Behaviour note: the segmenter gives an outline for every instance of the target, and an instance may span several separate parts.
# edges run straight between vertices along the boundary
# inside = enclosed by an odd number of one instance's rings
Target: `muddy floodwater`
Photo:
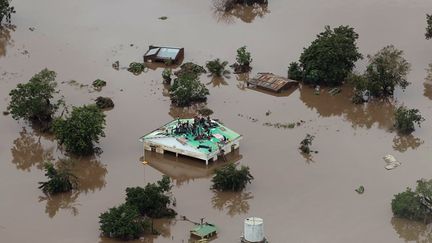
[[[159,179],[165,173],[173,178],[177,212],[195,221],[202,217],[219,226],[218,238],[211,242],[238,242],[243,230],[243,220],[250,216],[263,217],[266,237],[273,243],[294,242],[432,242],[432,226],[393,218],[390,205],[393,195],[412,185],[420,178],[432,179],[432,75],[427,72],[432,59],[432,41],[425,40],[425,14],[432,11],[432,0],[308,0],[304,1],[270,0],[268,7],[257,9],[245,8],[226,13],[216,11],[211,0],[132,0],[128,1],[100,0],[44,0],[34,1],[12,0],[17,12],[12,19],[13,27],[0,31],[0,111],[6,110],[11,89],[46,67],[57,72],[58,86],[69,106],[91,103],[99,95],[112,97],[116,108],[106,112],[106,136],[100,143],[103,154],[89,158],[70,158],[61,151],[52,137],[36,132],[26,122],[13,120],[11,116],[0,115],[0,242],[59,242],[70,243],[115,242],[100,236],[98,220],[99,214],[124,201],[126,186],[141,186]],[[223,123],[244,136],[239,149],[229,159],[250,168],[255,179],[242,193],[217,193],[210,190],[212,170],[224,162],[218,161],[207,168],[198,162],[143,152],[139,137],[176,117],[193,116],[197,107],[181,109],[172,107],[162,84],[160,67],[135,76],[124,69],[131,62],[140,60],[150,44],[185,47],[185,60],[204,65],[207,60],[218,58],[234,63],[236,48],[246,45],[253,55],[252,76],[258,72],[271,72],[285,76],[289,62],[297,61],[301,52],[327,24],[332,26],[351,25],[359,35],[358,45],[363,55],[372,54],[389,43],[404,51],[406,59],[413,65],[408,80],[412,83],[405,92],[397,89],[394,102],[377,102],[364,105],[353,105],[350,101],[350,91],[346,87],[339,95],[331,96],[323,89],[320,95],[314,95],[312,89],[302,86],[286,95],[276,96],[246,88],[246,75],[232,75],[224,79],[212,79],[203,74],[200,79],[211,90],[207,105]],[[80,190],[48,198],[36,187],[45,179],[41,164],[46,160],[71,164],[80,181]],[[400,136],[392,130],[393,108],[401,104],[418,108],[427,120],[411,136]],[[147,236],[139,242],[151,243],[188,242],[191,223],[178,220],[155,220],[155,226],[162,234],[158,236]],[[298,151],[299,143],[307,133],[315,136],[312,149],[320,151],[311,158],[304,158]],[[399,167],[387,172],[382,156],[392,154],[403,164]],[[107,85],[99,93],[86,85],[99,78],[107,81]],[[263,123],[289,123],[304,121],[293,129],[276,128]],[[361,185],[366,188],[361,196],[353,191]],[[115,60],[120,62],[120,71],[111,68]],[[356,64],[358,71],[364,70],[364,60]],[[141,164],[142,159],[151,162],[146,165]]]

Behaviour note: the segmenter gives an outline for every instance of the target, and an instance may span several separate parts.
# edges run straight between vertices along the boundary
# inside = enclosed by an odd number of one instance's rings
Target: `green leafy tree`
[[[410,70],[410,65],[403,57],[403,51],[396,49],[392,44],[383,48],[374,55],[372,56],[368,55],[369,63],[365,72],[365,76],[368,82],[367,87],[373,97],[385,97],[393,95],[395,87],[398,86],[404,89],[408,86],[407,75]]]
[[[412,133],[415,129],[415,124],[420,125],[425,120],[421,115],[418,109],[409,109],[404,106],[399,106],[395,111],[395,123],[394,125],[397,130],[402,133],[407,134]]]
[[[148,222],[143,219],[139,213],[136,207],[129,204],[123,204],[119,206],[111,208],[107,211],[103,213],[99,216],[100,229],[105,236],[112,238],[116,238],[122,240],[131,240],[139,238],[139,237],[149,225]]]
[[[44,131],[50,127],[54,114],[63,102],[61,99],[57,100],[54,100],[54,94],[58,92],[56,89],[57,84],[55,81],[56,73],[47,69],[43,69],[42,71],[32,77],[27,83],[20,84],[19,83],[15,89],[11,90],[9,94],[11,98],[8,108],[14,119],[23,119],[29,121],[34,124],[41,126]]]
[[[252,62],[252,60],[251,53],[246,50],[246,46],[244,46],[237,49],[237,51],[236,62],[238,62],[231,66],[232,67],[234,68],[235,73],[244,73],[248,72],[252,69],[250,65]]]
[[[170,84],[172,79],[171,77],[172,75],[172,70],[169,68],[165,68],[162,73],[162,76],[164,83]]]
[[[65,146],[66,150],[74,154],[81,155],[88,155],[94,152],[94,147],[93,143],[98,143],[100,137],[104,137],[105,116],[101,110],[95,105],[87,105],[80,107],[74,107],[69,117],[65,119],[61,118],[57,118],[54,122],[53,129],[56,137],[61,145]]]
[[[229,71],[225,69],[228,64],[228,62],[226,61],[221,62],[219,58],[216,59],[211,61],[207,61],[206,66],[207,68],[210,73],[218,77],[220,77],[224,75],[229,74]]]
[[[429,222],[432,218],[432,180],[426,180],[422,179],[417,181],[416,191],[414,191],[409,188],[406,189],[406,191],[395,195],[393,200],[391,204],[392,210],[395,216],[409,219],[414,220],[421,220],[425,222]]]
[[[71,173],[68,169],[64,168],[56,169],[52,163],[44,163],[45,176],[49,178],[49,180],[45,182],[39,182],[40,186],[38,187],[45,193],[53,194],[71,191],[72,189],[76,188],[77,184],[77,177]]]
[[[356,42],[359,36],[354,30],[354,29],[348,26],[342,26],[332,29],[328,26],[325,26],[325,31],[317,35],[317,39],[313,41],[309,47],[304,49],[304,50],[300,57],[300,63],[304,73],[303,81],[307,83],[333,86],[342,84],[342,83],[354,67],[356,61],[362,58],[362,55],[358,52],[358,48]]]
[[[431,39],[432,37],[432,15],[427,14],[427,21],[426,34],[425,32],[426,39]]]
[[[299,64],[300,63],[295,62],[291,62],[288,69],[288,78],[293,80],[300,81],[303,79],[303,72]]]
[[[173,73],[178,77],[185,76],[192,76],[197,77],[201,75],[202,74],[206,73],[206,72],[205,68],[201,66],[191,62],[186,62],[188,63],[185,63],[180,66],[180,70],[179,70]]]
[[[198,76],[189,74],[185,74],[178,77],[173,84],[170,89],[171,100],[175,104],[179,106],[187,106],[194,102],[206,101],[206,96],[209,95],[209,90],[205,86],[205,85],[200,82]]]
[[[0,0],[0,26],[2,23],[4,19],[6,21],[4,22],[10,23],[11,18],[11,14],[14,13],[15,13],[15,11],[14,7],[10,5],[11,0]]]
[[[155,183],[148,183],[144,188],[140,187],[126,188],[126,203],[132,206],[136,207],[143,216],[147,216],[151,218],[172,217],[176,215],[175,211],[167,207],[172,203],[170,195],[170,191],[172,187],[171,180],[165,175],[162,179]]]
[[[250,183],[254,179],[250,172],[249,167],[245,166],[241,166],[239,170],[235,164],[231,163],[226,166],[216,170],[214,175],[212,179],[213,184],[212,188],[216,190],[225,191],[240,191],[244,189],[248,183]]]

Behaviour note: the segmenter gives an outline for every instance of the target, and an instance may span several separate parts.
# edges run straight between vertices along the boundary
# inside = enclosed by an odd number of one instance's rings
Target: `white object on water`
[[[246,241],[251,242],[260,242],[264,241],[265,236],[264,235],[263,219],[255,217],[251,217],[244,220],[244,237]]]
[[[385,169],[390,170],[391,170],[401,165],[402,164],[398,161],[397,161],[395,157],[391,155],[387,155],[383,157],[383,158],[386,163]]]

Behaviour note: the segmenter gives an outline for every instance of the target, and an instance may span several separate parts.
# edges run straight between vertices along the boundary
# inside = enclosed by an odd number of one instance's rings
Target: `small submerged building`
[[[166,152],[173,152],[176,156],[181,155],[203,160],[208,164],[208,161],[216,161],[219,156],[223,156],[238,148],[242,136],[228,128],[219,122],[210,118],[196,117],[191,119],[176,119],[153,131],[143,136],[139,139],[143,144],[144,150],[156,152],[162,154]]]
[[[297,81],[278,76],[272,73],[258,73],[255,77],[247,81],[247,85],[265,90],[274,92],[278,93],[282,91],[287,90],[298,85]]]
[[[155,62],[163,63],[180,64],[184,58],[184,48],[168,47],[153,46],[149,46],[149,50],[145,53],[143,58],[145,63],[148,62],[152,63]]]

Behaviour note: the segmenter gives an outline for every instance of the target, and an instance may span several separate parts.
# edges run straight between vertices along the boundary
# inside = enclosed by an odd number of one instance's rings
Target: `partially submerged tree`
[[[310,147],[312,144],[312,142],[315,137],[309,134],[307,134],[305,138],[300,142],[300,145],[299,149],[305,154],[309,155],[312,151],[310,148]]]
[[[40,186],[39,187],[44,193],[53,194],[71,191],[72,189],[76,188],[77,184],[77,177],[71,173],[68,169],[62,168],[56,169],[53,163],[45,163],[44,165],[45,175],[49,180],[45,182],[39,182]]]
[[[427,21],[426,34],[425,32],[426,39],[431,39],[432,37],[432,15],[427,14],[426,19],[427,17]]]
[[[420,125],[425,120],[421,115],[418,109],[409,109],[404,106],[399,106],[395,111],[395,123],[394,125],[397,130],[401,133],[408,134],[414,131],[415,129],[415,124]]]
[[[197,77],[201,75],[202,74],[206,73],[206,70],[201,66],[191,62],[186,62],[188,63],[185,63],[180,66],[180,70],[179,70],[173,73],[178,77],[180,77],[185,75],[188,76],[195,76]]]
[[[362,55],[358,52],[358,48],[356,42],[359,36],[354,30],[354,29],[348,26],[340,26],[332,30],[329,26],[325,26],[325,30],[317,35],[317,39],[313,41],[309,47],[304,49],[304,50],[300,57],[300,62],[302,69],[304,82],[316,85],[324,85],[333,86],[342,84],[345,79],[355,66],[355,62],[362,58]]]
[[[58,92],[56,89],[57,84],[55,81],[56,73],[47,69],[43,69],[42,71],[35,75],[26,83],[18,84],[16,88],[10,91],[11,100],[8,106],[8,110],[14,119],[23,119],[29,121],[34,124],[40,126],[42,130],[46,130],[50,128],[53,117],[54,114],[63,102],[63,99],[54,100],[54,94]]]
[[[172,70],[169,68],[165,68],[162,73],[163,82],[167,84],[170,84],[172,79],[171,77],[172,75]]]
[[[133,62],[131,63],[130,63],[128,68],[127,70],[135,75],[138,75],[145,71],[145,64],[143,63]]]
[[[8,23],[12,22],[11,21],[11,14],[14,13],[15,13],[15,11],[14,7],[10,5],[11,0],[0,0],[0,28],[3,21],[3,20]]]
[[[209,90],[205,86],[205,85],[200,82],[198,76],[191,74],[185,74],[180,76],[179,76],[171,87],[170,90],[171,99],[173,103],[179,106],[187,106],[194,102],[198,102],[205,101],[208,94],[209,96]]]
[[[103,213],[99,216],[100,229],[105,236],[122,240],[129,240],[138,239],[140,236],[148,226],[148,222],[143,219],[135,206],[128,204],[123,204],[119,206],[111,208],[107,211]]]
[[[302,81],[303,77],[303,72],[299,64],[300,63],[295,62],[291,62],[289,65],[288,70],[288,78],[294,80],[298,81]]]
[[[100,79],[96,79],[96,80],[92,82],[93,87],[98,90],[101,90],[105,85],[106,87],[106,81]]]
[[[248,183],[250,183],[254,179],[250,172],[249,167],[245,166],[241,166],[239,170],[234,163],[231,163],[219,169],[216,169],[215,174],[212,179],[213,184],[212,189],[223,191],[240,191],[244,189]]]
[[[114,103],[111,98],[107,97],[102,97],[100,96],[96,98],[95,103],[96,101],[96,106],[100,109],[107,109],[112,108],[114,107]]]
[[[101,110],[95,105],[87,105],[80,107],[74,107],[69,117],[65,119],[61,118],[58,118],[54,121],[53,128],[55,135],[61,145],[64,145],[67,151],[79,155],[88,155],[94,152],[95,147],[93,143],[98,143],[100,137],[104,137],[105,120],[105,116]]]
[[[234,72],[238,74],[239,73],[246,73],[250,71],[252,69],[250,65],[252,61],[251,53],[246,50],[246,46],[244,46],[237,49],[236,63],[231,66],[234,68]]]
[[[426,223],[432,219],[432,180],[426,180],[422,179],[417,181],[416,191],[414,191],[409,188],[404,192],[394,195],[394,198],[391,203],[392,210],[394,215],[398,217],[405,218],[413,220],[420,220]]]
[[[209,72],[215,76],[220,77],[221,77],[230,73],[227,69],[226,71],[226,65],[227,67],[228,63],[227,61],[222,61],[218,58],[207,62],[206,65],[207,68]]]
[[[155,183],[148,183],[144,188],[140,187],[126,188],[126,203],[137,208],[141,215],[150,217],[150,218],[173,217],[177,214],[175,211],[169,207],[173,201],[170,196],[170,192],[172,185],[169,176],[163,176],[163,178]]]

